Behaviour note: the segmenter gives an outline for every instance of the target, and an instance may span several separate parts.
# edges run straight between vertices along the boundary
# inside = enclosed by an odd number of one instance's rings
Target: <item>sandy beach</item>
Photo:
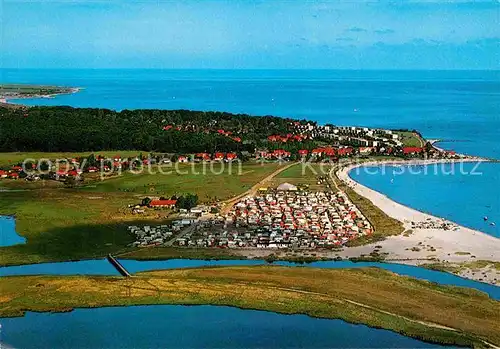
[[[343,181],[355,191],[371,201],[389,216],[402,222],[407,230],[412,233],[390,237],[383,241],[359,247],[345,248],[340,255],[351,256],[370,253],[377,246],[381,246],[380,251],[388,253],[387,259],[401,263],[417,265],[431,262],[431,257],[443,262],[458,263],[473,262],[479,260],[500,261],[500,239],[476,230],[464,227],[450,221],[424,213],[400,204],[380,193],[356,182],[349,177],[348,172],[359,166],[376,166],[393,164],[416,165],[426,165],[447,162],[443,160],[422,160],[413,162],[382,162],[349,165],[341,169],[337,173],[338,178]],[[465,270],[459,275],[473,279],[491,283],[500,282],[500,271],[493,268],[485,268],[478,272]]]

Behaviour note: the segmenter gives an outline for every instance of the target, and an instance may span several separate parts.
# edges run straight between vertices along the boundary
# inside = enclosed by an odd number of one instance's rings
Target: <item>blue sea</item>
[[[426,343],[385,330],[370,328],[366,326],[351,324],[338,320],[317,319],[302,315],[285,315],[268,312],[209,306],[169,306],[147,306],[88,309],[78,309],[69,313],[28,313],[22,318],[11,318],[1,319],[4,343],[19,348],[122,348],[288,348],[437,348],[441,346]]]
[[[62,85],[83,88],[81,92],[49,99],[30,99],[21,102],[31,105],[68,105],[78,107],[101,107],[120,110],[144,108],[213,110],[260,115],[272,115],[311,119],[323,123],[391,128],[418,129],[426,138],[443,140],[438,144],[443,148],[465,153],[500,159],[500,143],[497,138],[500,127],[500,71],[357,71],[291,70],[28,70],[0,69],[0,82]],[[498,236],[500,231],[491,222],[500,224],[499,184],[500,164],[482,164],[482,176],[403,174],[392,185],[387,176],[356,176],[357,180],[402,202],[420,210],[443,216],[464,225]],[[483,222],[483,216],[488,216],[488,223]]]

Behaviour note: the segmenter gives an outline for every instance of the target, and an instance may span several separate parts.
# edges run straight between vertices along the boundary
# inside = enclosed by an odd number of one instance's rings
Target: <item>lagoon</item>
[[[15,218],[8,216],[0,216],[0,247],[9,246],[26,243],[26,239],[16,233],[15,226]]]
[[[217,306],[166,306],[144,306],[86,309],[77,309],[69,313],[27,313],[23,318],[8,318],[0,319],[2,326],[2,335],[0,339],[5,343],[16,348],[73,348],[77,342],[78,348],[247,348],[358,348],[362,347],[379,348],[436,348],[441,346],[426,343],[385,330],[371,328],[363,325],[350,324],[340,320],[319,319],[301,315],[285,315],[268,312]]]

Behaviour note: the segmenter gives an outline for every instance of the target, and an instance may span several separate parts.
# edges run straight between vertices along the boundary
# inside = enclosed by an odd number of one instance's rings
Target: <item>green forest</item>
[[[222,112],[209,112],[182,110],[130,110],[116,111],[105,109],[61,107],[52,107],[9,108],[0,106],[0,152],[25,151],[42,151],[47,152],[70,151],[95,151],[116,149],[123,150],[143,150],[147,151],[180,153],[228,151],[253,151],[259,147],[270,147],[297,148],[314,146],[313,141],[282,145],[269,144],[266,137],[276,134],[285,134],[290,131],[293,122],[308,122],[270,116],[257,117],[243,114],[234,114]]]

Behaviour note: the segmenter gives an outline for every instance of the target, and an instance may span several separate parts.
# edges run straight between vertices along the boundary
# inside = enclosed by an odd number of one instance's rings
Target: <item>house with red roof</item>
[[[3,170],[0,170],[0,178],[7,178],[8,176],[8,172]]]
[[[302,157],[303,157],[307,156],[309,152],[307,151],[309,150],[304,149],[300,149],[298,152],[298,154]]]
[[[419,147],[404,147],[403,149],[403,153],[406,155],[412,155],[419,154],[423,152],[423,148]]]
[[[311,153],[312,156],[321,156],[323,153],[323,148],[316,148],[312,150]]]
[[[212,160],[211,159],[211,158],[209,154],[207,153],[198,153],[196,154],[195,155],[195,159],[206,161]]]
[[[355,150],[351,147],[346,147],[344,148],[339,148],[337,152],[339,156],[345,156],[352,155],[354,151]]]
[[[214,155],[214,160],[218,161],[222,161],[224,158],[225,154],[221,152],[216,152]]]
[[[179,156],[177,160],[177,162],[181,163],[185,163],[188,162],[188,158],[185,156]]]
[[[374,147],[360,147],[359,149],[359,153],[362,154],[370,154],[375,151],[376,148]]]
[[[235,153],[227,153],[226,155],[226,159],[229,161],[231,161],[235,159],[237,159],[237,154]]]
[[[177,200],[152,200],[149,205],[150,208],[174,208],[176,204]]]
[[[15,171],[20,172],[22,171],[22,167],[17,165],[16,165],[12,167],[12,170]]]
[[[324,155],[328,156],[332,157],[330,156],[335,156],[337,153],[336,149],[335,149],[331,147],[327,147],[323,148],[323,151]]]
[[[71,177],[78,177],[81,173],[81,171],[75,170],[72,170],[68,171],[67,175]]]
[[[12,172],[8,174],[8,177],[11,179],[18,179],[20,175],[19,174],[18,172]]]
[[[291,154],[291,153],[282,149],[276,149],[278,150],[274,150],[271,155],[276,158],[279,159],[281,159],[289,157]]]

